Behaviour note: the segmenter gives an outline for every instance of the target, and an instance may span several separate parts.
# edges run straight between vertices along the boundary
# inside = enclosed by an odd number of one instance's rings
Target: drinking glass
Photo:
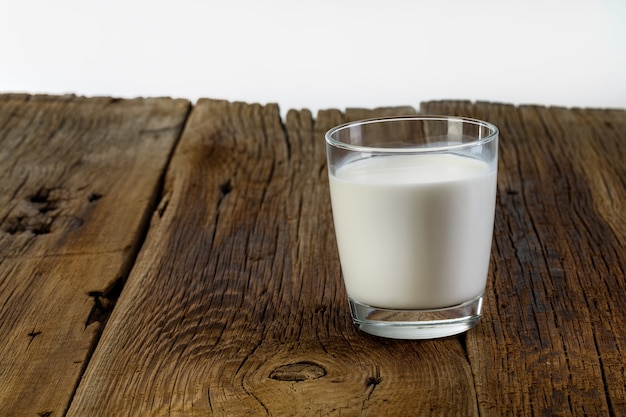
[[[378,336],[402,339],[424,339],[449,336],[463,332],[475,326],[481,317],[483,296],[487,281],[492,240],[496,194],[498,130],[493,124],[484,121],[454,116],[405,116],[357,121],[334,127],[325,134],[333,219],[343,278],[353,321],[362,331]]]

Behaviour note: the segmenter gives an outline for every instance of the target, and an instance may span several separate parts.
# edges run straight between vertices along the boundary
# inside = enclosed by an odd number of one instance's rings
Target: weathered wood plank
[[[359,332],[351,324],[336,251],[329,199],[323,134],[327,129],[348,119],[391,113],[362,110],[320,112],[315,122],[309,111],[290,111],[283,126],[277,107],[201,100],[193,111],[167,173],[163,200],[152,221],[149,235],[74,398],[68,416],[127,415],[390,415],[422,415],[426,414],[475,415],[478,410],[472,375],[461,337],[419,343],[378,339]]]
[[[164,99],[131,100],[19,95],[0,95],[0,339],[0,416],[62,416],[66,410],[118,292],[134,261],[160,190],[163,172],[176,143],[190,107],[188,101]]]
[[[620,312],[626,310],[626,251],[623,243],[626,239],[625,209],[626,193],[626,112],[552,108],[529,106],[518,107],[466,102],[428,102],[421,107],[422,112],[454,114],[490,120],[501,128],[500,164],[494,245],[492,253],[491,286],[488,291],[483,322],[467,337],[468,353],[476,380],[476,387],[481,415],[626,415],[625,361],[626,353],[626,321]]]

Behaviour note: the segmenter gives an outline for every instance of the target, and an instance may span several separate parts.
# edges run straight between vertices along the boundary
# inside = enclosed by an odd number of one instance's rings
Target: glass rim
[[[443,151],[456,150],[484,144],[497,138],[499,134],[499,130],[494,124],[478,119],[459,116],[433,115],[406,115],[402,116],[391,116],[371,118],[347,122],[336,126],[328,130],[325,135],[326,143],[332,146],[350,151],[374,153],[382,153],[391,154],[396,153],[401,154],[442,152]],[[335,133],[352,127],[383,122],[395,122],[398,121],[457,121],[487,128],[490,132],[486,136],[477,138],[471,142],[455,143],[443,146],[427,147],[405,147],[407,148],[390,147],[390,148],[351,144],[340,141],[332,137]]]

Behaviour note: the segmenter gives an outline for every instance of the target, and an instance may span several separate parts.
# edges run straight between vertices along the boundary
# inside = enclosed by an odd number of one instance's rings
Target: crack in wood
[[[29,332],[28,335],[29,337],[34,338],[42,333],[41,331],[31,331],[33,332]]]
[[[161,218],[162,218],[169,204],[169,195],[165,195],[162,199],[157,208],[157,215]]]
[[[36,331],[34,330],[30,332],[27,335],[30,339],[28,343],[28,346],[30,346],[33,341],[38,335],[42,334],[42,332],[40,331]]]
[[[124,286],[124,279],[120,276],[109,289],[103,292],[101,291],[90,291],[87,295],[93,298],[94,304],[85,323],[85,328],[98,321],[104,328],[112,312]]]
[[[375,374],[367,378],[365,382],[365,386],[367,390],[369,390],[367,397],[363,402],[363,408],[366,402],[370,400],[374,391],[378,385],[382,383],[382,378],[380,374],[380,369],[376,364],[375,369]]]

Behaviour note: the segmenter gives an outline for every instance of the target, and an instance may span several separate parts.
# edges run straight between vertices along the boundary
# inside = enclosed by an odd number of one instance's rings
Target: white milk
[[[332,208],[344,281],[348,294],[353,300],[375,307],[395,309],[424,309],[445,307],[460,304],[484,293],[488,270],[494,218],[496,183],[496,169],[479,160],[447,154],[437,155],[413,155],[379,156],[352,162],[338,168],[330,178]]]

